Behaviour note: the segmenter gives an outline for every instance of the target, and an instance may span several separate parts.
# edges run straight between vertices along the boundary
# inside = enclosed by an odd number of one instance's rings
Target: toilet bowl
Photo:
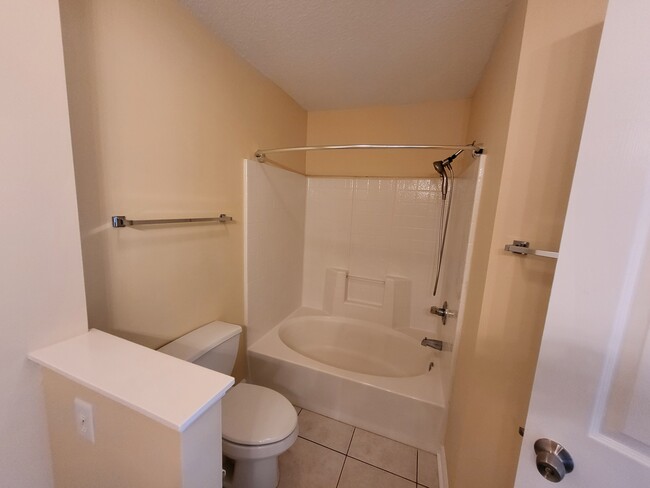
[[[223,454],[234,462],[234,471],[227,474],[227,483],[234,488],[275,488],[279,480],[278,456],[291,447],[298,436],[297,416],[294,408],[287,399],[280,394],[268,388],[244,383],[240,383],[229,391],[222,401],[222,438]]]
[[[227,473],[224,486],[232,488],[276,488],[279,479],[278,456],[291,447],[298,436],[298,425],[296,411],[289,401],[279,393],[268,388],[244,383],[240,383],[228,391],[222,400],[222,447],[223,455],[232,461],[232,469]],[[227,374],[232,372],[237,352],[241,327],[223,322],[213,322],[199,328],[160,348],[160,352]]]

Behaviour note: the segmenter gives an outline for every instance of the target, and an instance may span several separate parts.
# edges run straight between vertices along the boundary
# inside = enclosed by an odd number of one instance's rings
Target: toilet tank
[[[194,363],[224,374],[231,374],[233,369],[238,349],[240,335],[242,330],[240,326],[224,322],[216,321],[202,326],[188,333],[160,348],[160,352]]]

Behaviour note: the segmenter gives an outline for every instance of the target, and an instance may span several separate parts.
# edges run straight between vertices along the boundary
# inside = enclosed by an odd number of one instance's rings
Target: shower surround
[[[463,291],[467,278],[464,266],[471,252],[471,237],[484,156],[456,178],[440,288],[437,297],[430,296],[437,248],[441,199],[439,178],[361,178],[305,177],[253,161],[246,161],[246,294],[250,380],[276,389],[293,401],[315,411],[424,449],[437,450],[442,440],[454,356],[453,347],[462,318]],[[373,360],[372,352],[359,338],[361,329],[367,332],[368,341],[390,351],[390,337],[409,342],[415,350],[423,350],[428,359],[414,372],[389,375],[359,366]],[[459,314],[443,327],[441,321],[429,313],[430,306],[444,303]],[[418,344],[425,335],[447,342],[443,352],[426,349]],[[396,421],[397,415],[412,421]],[[315,318],[333,317],[325,321]]]

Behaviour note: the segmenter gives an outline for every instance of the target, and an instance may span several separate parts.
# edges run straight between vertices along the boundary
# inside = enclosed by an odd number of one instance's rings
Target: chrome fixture
[[[443,341],[440,340],[430,339],[426,337],[422,339],[421,344],[423,346],[431,347],[437,350],[442,351],[443,349]]]
[[[536,441],[534,445],[534,449],[536,454],[536,465],[539,472],[544,478],[552,482],[560,482],[566,474],[572,472],[574,468],[574,463],[572,458],[568,452],[558,443],[549,439],[543,438]]]
[[[461,147],[454,153],[445,159],[433,162],[433,166],[435,170],[441,177],[441,191],[442,201],[439,225],[439,241],[435,281],[433,291],[433,296],[437,295],[447,231],[451,211],[454,177],[454,173],[452,163],[467,147]],[[483,149],[476,145],[475,140],[469,147],[474,148],[471,155],[476,158],[483,153]],[[449,199],[446,198],[449,193]]]
[[[523,255],[531,255],[550,258],[556,259],[560,256],[558,252],[531,249],[529,246],[529,242],[527,241],[514,240],[512,244],[505,245],[505,251],[511,252],[511,253]]]
[[[430,313],[441,317],[443,325],[446,325],[447,319],[449,317],[455,317],[456,315],[455,313],[448,310],[448,304],[445,300],[442,307],[432,306],[430,309]]]
[[[123,216],[113,216],[111,220],[113,228],[136,226],[141,225],[164,224],[189,223],[223,223],[232,222],[233,218],[225,214],[221,214],[219,217],[207,218],[188,218],[166,219],[144,220],[130,220]]]
[[[448,189],[448,176],[445,168],[449,168],[453,179],[453,170],[450,164],[464,151],[461,149],[456,152],[450,156],[442,160],[433,162],[433,166],[436,171],[441,176],[442,180],[442,184],[441,188],[442,192],[442,200],[446,200]]]
[[[362,144],[340,145],[330,145],[312,146],[263,149],[258,149],[255,153],[256,159],[260,162],[265,162],[267,154],[283,152],[310,151],[365,149],[431,149],[454,150],[471,150],[475,156],[479,155],[483,153],[483,148],[474,142],[472,144],[462,145],[410,145],[388,144]]]

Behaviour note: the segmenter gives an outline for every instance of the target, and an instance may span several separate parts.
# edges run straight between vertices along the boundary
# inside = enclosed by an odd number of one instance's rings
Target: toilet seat
[[[233,460],[245,460],[249,461],[276,457],[288,450],[294,443],[298,436],[298,426],[284,439],[278,442],[269,444],[252,446],[233,443],[222,438],[222,451],[224,455]]]
[[[295,409],[285,397],[271,389],[246,383],[240,383],[231,389],[224,397],[222,401],[222,436],[224,441],[236,445],[253,447],[279,443],[288,438],[295,430],[297,436],[297,417]]]

